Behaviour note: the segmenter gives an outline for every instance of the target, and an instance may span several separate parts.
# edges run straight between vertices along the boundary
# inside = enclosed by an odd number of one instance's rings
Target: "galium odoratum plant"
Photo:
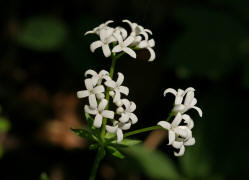
[[[120,72],[114,73],[116,62],[122,55],[127,54],[136,60],[136,50],[143,49],[147,49],[150,53],[149,61],[154,61],[155,57],[155,53],[153,49],[155,45],[154,39],[149,39],[152,34],[150,30],[128,20],[123,20],[123,23],[127,23],[130,27],[128,31],[122,27],[111,27],[110,24],[114,22],[110,20],[100,25],[92,30],[85,33],[86,36],[92,34],[98,36],[100,39],[90,44],[90,50],[94,53],[96,49],[101,48],[105,57],[111,57],[112,61],[109,72],[105,70],[97,72],[91,69],[85,72],[85,90],[77,91],[77,97],[87,99],[89,103],[84,106],[85,115],[87,123],[87,127],[82,129],[72,129],[76,134],[89,140],[90,144],[90,149],[97,149],[97,154],[89,180],[95,179],[98,167],[100,162],[108,152],[118,158],[124,158],[124,155],[119,151],[118,147],[128,147],[142,142],[138,140],[128,139],[128,137],[138,134],[162,128],[168,132],[168,145],[172,145],[176,150],[174,153],[175,156],[182,156],[185,151],[185,146],[190,146],[195,144],[195,139],[192,134],[192,130],[194,123],[190,116],[186,114],[188,110],[192,108],[198,111],[199,115],[202,116],[202,110],[196,106],[197,101],[194,95],[194,88],[187,88],[186,90],[178,89],[177,91],[171,88],[164,90],[164,96],[168,93],[172,93],[175,97],[174,105],[168,117],[164,121],[160,121],[157,125],[127,132],[133,125],[138,122],[138,118],[135,114],[136,104],[128,98],[129,92],[129,88],[125,86],[124,79],[124,75]]]

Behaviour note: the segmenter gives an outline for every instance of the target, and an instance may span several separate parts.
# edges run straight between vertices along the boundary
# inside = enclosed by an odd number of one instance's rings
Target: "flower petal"
[[[99,114],[98,113],[95,117],[93,125],[95,126],[93,127],[100,128],[102,124],[102,121],[103,117]]]
[[[95,86],[97,87],[93,88],[92,92],[95,94],[104,92],[105,90],[104,86],[102,85],[98,85],[100,86]]]
[[[85,82],[86,89],[88,90],[92,90],[93,88],[93,84],[92,79],[88,78],[89,79],[85,79],[84,83]]]
[[[175,133],[181,136],[182,137],[187,139],[187,138],[191,137],[192,133],[190,129],[188,127],[184,126],[179,126],[174,129]]]
[[[196,112],[198,112],[200,117],[202,117],[202,111],[199,107],[193,106],[192,108],[196,110],[198,111]]]
[[[115,90],[115,94],[113,100],[114,103],[116,103],[120,101],[121,95],[119,91],[117,90]]]
[[[184,119],[184,123],[186,123],[189,129],[192,129],[194,127],[194,123],[192,119],[191,119],[189,115],[185,114],[183,116],[182,114],[182,119]]]
[[[111,55],[111,51],[110,50],[109,45],[105,44],[102,45],[102,50],[105,56],[105,57],[109,57]]]
[[[116,53],[122,51],[122,49],[120,45],[116,45],[112,50],[112,52]]]
[[[102,115],[102,116],[106,118],[113,119],[114,117],[114,112],[109,110],[105,110],[101,113]]]
[[[130,104],[129,112],[131,112],[135,111],[136,107],[136,104],[135,103],[131,101]]]
[[[129,93],[129,88],[125,86],[120,86],[119,89],[120,92],[126,95],[130,94]]]
[[[92,43],[91,42],[90,48],[91,52],[95,52],[96,49],[102,46],[103,43],[100,41],[96,41]]]
[[[118,143],[122,141],[123,139],[123,133],[121,129],[119,127],[117,130],[117,141]]]
[[[178,112],[173,121],[172,122],[172,126],[175,127],[176,127],[181,123],[182,119],[181,113]]]
[[[130,129],[131,125],[130,121],[129,123],[126,123],[120,126],[120,127],[122,130],[126,130]]]
[[[195,98],[194,97],[190,104],[191,107],[195,106],[197,103],[197,99]]]
[[[194,98],[194,92],[193,91],[189,91],[186,95],[184,103],[185,106],[190,106],[190,104]]]
[[[116,133],[118,126],[112,126],[106,125],[106,130],[110,133]]]
[[[173,109],[174,112],[183,112],[185,108],[185,106],[181,104],[177,104],[179,105],[175,105]]]
[[[173,147],[177,149],[178,149],[182,148],[180,147],[183,146],[183,142],[174,141],[172,144]]]
[[[97,93],[96,95],[97,99],[101,100],[101,99],[105,98],[105,97],[104,93]]]
[[[102,99],[99,104],[98,107],[98,111],[100,111],[100,112],[104,110],[107,104],[108,103],[106,99]]]
[[[150,39],[148,42],[148,43],[150,47],[154,47],[155,45],[155,40],[154,39]]]
[[[129,109],[131,104],[129,100],[127,99],[122,99],[121,101],[123,106],[124,105],[125,106],[125,110]]]
[[[118,77],[116,82],[117,86],[119,86],[123,83],[124,79],[124,75],[122,73],[118,72]]]
[[[131,56],[131,57],[136,58],[136,54],[135,51],[131,50],[133,49],[126,47],[122,49],[122,50]]]
[[[130,37],[126,38],[125,42],[124,40],[124,45],[127,46],[128,46],[134,42],[134,37],[132,36],[128,36]]]
[[[91,93],[87,90],[81,90],[83,91],[78,91],[77,94],[78,99],[79,98],[83,98],[89,96],[90,94]]]
[[[156,124],[158,125],[165,129],[169,130],[171,128],[171,124],[165,121],[161,121]]]
[[[189,146],[191,146],[195,144],[195,138],[189,138],[184,144],[184,145]]]
[[[96,115],[98,113],[97,109],[92,109],[87,105],[84,106],[84,111],[89,114],[94,115]]]
[[[134,113],[130,113],[130,118],[132,122],[132,124],[133,124],[137,123],[138,119],[136,115]]]
[[[86,75],[96,76],[98,74],[93,70],[90,69],[86,71],[84,75],[85,75],[86,78],[88,76]]]
[[[171,88],[169,88],[165,90],[163,94],[165,97],[167,93],[171,93],[176,96],[177,93],[175,89]]]
[[[177,152],[174,152],[174,155],[177,156],[182,156],[184,154],[185,150],[185,146],[181,146],[180,150],[177,154]]]
[[[89,99],[90,108],[95,109],[97,108],[97,103],[96,96],[93,94],[92,94],[88,97]]]
[[[112,80],[107,80],[104,84],[108,87],[109,87],[114,89],[116,86],[116,82]]]
[[[129,120],[129,115],[127,113],[123,113],[122,115],[121,113],[121,117],[119,119],[120,122],[125,123]]]
[[[138,46],[138,47],[142,49],[142,48],[146,48],[148,46],[148,42],[145,40],[144,40],[140,42]]]
[[[168,133],[169,142],[168,145],[171,145],[175,140],[175,132],[171,130],[169,130]]]
[[[155,56],[156,58],[154,50],[152,48],[148,47],[147,49],[148,49],[150,53],[150,57],[148,61],[152,61],[155,60]]]

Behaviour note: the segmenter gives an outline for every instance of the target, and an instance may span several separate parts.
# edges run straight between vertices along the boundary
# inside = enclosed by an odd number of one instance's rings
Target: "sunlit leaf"
[[[119,143],[120,145],[129,146],[133,146],[141,143],[143,141],[139,140],[131,139],[126,138],[124,139]]]
[[[49,51],[54,50],[62,46],[65,41],[67,33],[66,27],[65,26],[60,20],[48,17],[31,17],[23,24],[20,32],[18,35],[17,39],[20,44],[25,47],[29,48],[33,50],[45,51]]]
[[[143,170],[144,173],[152,179],[181,179],[179,174],[176,169],[172,161],[169,159],[162,153],[158,151],[151,151],[147,149],[142,146],[136,145],[138,146],[133,146],[128,148],[124,148],[123,151],[129,156],[136,161]]]
[[[93,150],[98,148],[99,144],[91,144],[89,147],[90,150]]]
[[[107,146],[108,151],[114,156],[121,159],[125,158],[125,157],[119,150],[112,146]]]

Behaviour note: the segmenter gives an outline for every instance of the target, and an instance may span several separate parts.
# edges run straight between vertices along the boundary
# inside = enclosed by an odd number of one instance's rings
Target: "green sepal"
[[[75,129],[71,128],[72,131],[77,135],[84,138],[88,139],[90,141],[98,141],[98,138],[92,134],[94,133],[92,132],[91,132],[85,129]]]
[[[125,157],[119,150],[112,146],[107,146],[107,150],[114,156],[120,159],[124,159]]]

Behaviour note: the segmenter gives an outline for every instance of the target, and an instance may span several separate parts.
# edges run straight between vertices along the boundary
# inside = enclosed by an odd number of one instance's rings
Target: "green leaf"
[[[125,158],[125,157],[119,150],[112,146],[107,146],[108,151],[114,156],[121,159]]]
[[[111,144],[118,147],[124,147],[133,146],[141,143],[143,141],[139,140],[131,139],[126,138],[124,139],[119,143],[116,143],[116,139],[114,142],[113,140]]]
[[[91,144],[89,147],[90,150],[93,150],[98,148],[99,144]]]
[[[169,159],[162,153],[158,151],[151,151],[142,146],[138,145],[137,146],[133,146],[128,148],[124,148],[123,150],[131,159],[136,161],[143,170],[144,173],[152,179],[181,179],[172,161]]]
[[[92,134],[93,133],[89,131],[84,129],[75,129],[71,128],[71,129],[75,134],[79,136],[87,139],[91,141],[97,141],[97,138]]]
[[[3,132],[7,132],[10,128],[11,125],[9,121],[8,121],[4,118],[0,118],[0,131]]]
[[[41,172],[40,179],[41,180],[49,180],[47,173],[43,172],[42,174]]]
[[[56,49],[60,47],[64,44],[66,38],[67,32],[65,25],[59,20],[48,17],[31,17],[24,23],[20,32],[17,37],[17,41],[23,46],[29,48],[33,50],[44,51],[51,51]]]
[[[97,154],[98,159],[103,159],[106,154],[106,152],[104,148],[103,147],[99,147],[98,152],[98,156]]]
[[[94,119],[87,113],[85,113],[85,117],[88,125],[89,127],[94,128],[93,123]]]

